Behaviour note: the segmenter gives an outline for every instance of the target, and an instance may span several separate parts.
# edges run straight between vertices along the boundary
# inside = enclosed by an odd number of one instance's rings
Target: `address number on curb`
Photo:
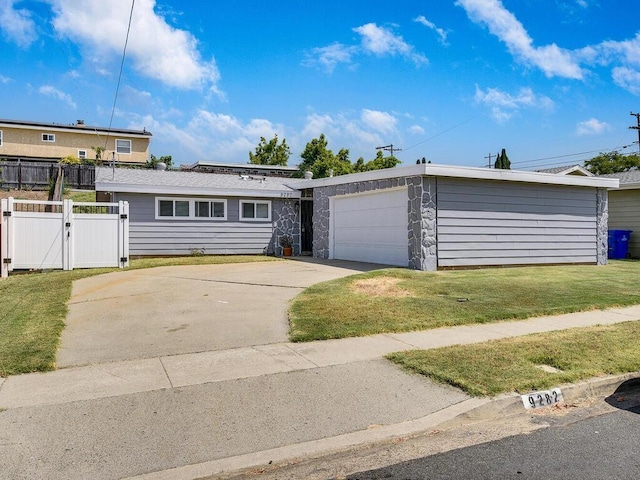
[[[551,390],[534,392],[521,396],[525,409],[532,409],[546,407],[563,401],[563,397],[560,388],[555,388]]]

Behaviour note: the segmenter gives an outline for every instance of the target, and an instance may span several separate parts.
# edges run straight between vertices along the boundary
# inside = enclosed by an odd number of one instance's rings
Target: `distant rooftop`
[[[619,179],[621,189],[628,188],[640,188],[640,170],[630,170],[625,172],[621,172],[609,174],[599,175],[602,177],[615,178]]]
[[[0,127],[4,127],[27,128],[32,129],[37,128],[39,129],[73,131],[85,133],[114,134],[120,134],[152,137],[152,133],[145,129],[141,130],[102,127],[85,125],[83,121],[79,120],[73,124],[67,124],[51,123],[27,121],[6,119],[0,119]]]
[[[586,169],[581,165],[564,165],[566,166],[551,167],[553,168],[535,170],[540,173],[561,174],[567,175],[571,174],[574,175],[593,176],[593,174]]]
[[[200,161],[187,166],[181,166],[181,170],[186,171],[192,171],[207,172],[223,174],[244,174],[291,178],[295,173],[299,171],[298,167],[292,166],[263,165],[255,164],[237,164],[210,162],[204,162]]]

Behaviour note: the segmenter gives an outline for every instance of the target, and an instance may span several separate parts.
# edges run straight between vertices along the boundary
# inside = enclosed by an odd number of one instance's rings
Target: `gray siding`
[[[262,254],[269,245],[273,245],[273,227],[271,222],[239,222],[239,198],[227,198],[227,221],[187,220],[155,220],[155,197],[176,197],[169,195],[132,194],[118,194],[116,200],[128,201],[130,208],[130,255],[189,255],[195,250],[208,254]],[[278,200],[272,199],[272,209]],[[195,196],[187,198],[201,198]]]
[[[609,229],[630,230],[634,232],[630,235],[629,245],[629,253],[634,258],[640,258],[640,190],[618,190],[609,192],[609,219],[608,223]]]
[[[597,228],[596,189],[588,188],[472,180],[437,178],[438,201],[437,210],[438,266],[445,267],[488,265],[542,264],[553,263],[597,263]]]

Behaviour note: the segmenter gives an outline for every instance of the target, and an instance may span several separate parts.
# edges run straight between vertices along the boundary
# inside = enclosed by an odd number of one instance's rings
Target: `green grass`
[[[89,202],[93,203],[96,202],[96,191],[76,191],[67,196],[67,197],[75,202]]]
[[[541,390],[598,376],[640,371],[640,320],[615,325],[584,328],[492,341],[480,344],[412,351],[391,354],[386,357],[407,370],[427,376],[436,381],[457,387],[473,396],[492,396],[508,392],[524,393]],[[546,373],[537,365],[547,365],[560,369],[559,373]]]
[[[118,269],[89,269],[91,270],[58,271],[18,274],[12,275],[8,278],[0,281],[0,307],[2,314],[0,318],[0,377],[23,373],[55,369],[55,357],[67,312],[67,303],[71,295],[72,283],[75,280],[116,270]],[[150,268],[159,266],[215,264],[266,261],[280,261],[272,257],[258,256],[196,256],[188,257],[149,258],[132,260],[130,269]]]
[[[438,327],[491,322],[636,304],[640,304],[640,262],[628,261],[612,261],[608,266],[556,266],[426,272],[420,272],[397,269],[380,270],[327,282],[310,287],[295,298],[290,309],[290,337],[294,342],[360,336],[389,332],[400,332],[431,329]],[[401,297],[386,295],[379,296],[356,292],[352,286],[357,280],[390,277],[399,280],[397,287],[407,292],[412,296]]]

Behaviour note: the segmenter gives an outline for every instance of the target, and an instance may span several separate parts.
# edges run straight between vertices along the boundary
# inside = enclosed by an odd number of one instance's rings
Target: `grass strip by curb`
[[[436,381],[454,386],[473,396],[492,396],[509,392],[524,393],[537,390],[541,390],[598,376],[640,371],[640,321],[632,321],[614,325],[582,328],[491,341],[479,344],[456,346],[427,350],[417,350],[388,354],[386,358],[412,372],[427,376]],[[539,366],[548,366],[558,369],[557,373],[547,373]]]

